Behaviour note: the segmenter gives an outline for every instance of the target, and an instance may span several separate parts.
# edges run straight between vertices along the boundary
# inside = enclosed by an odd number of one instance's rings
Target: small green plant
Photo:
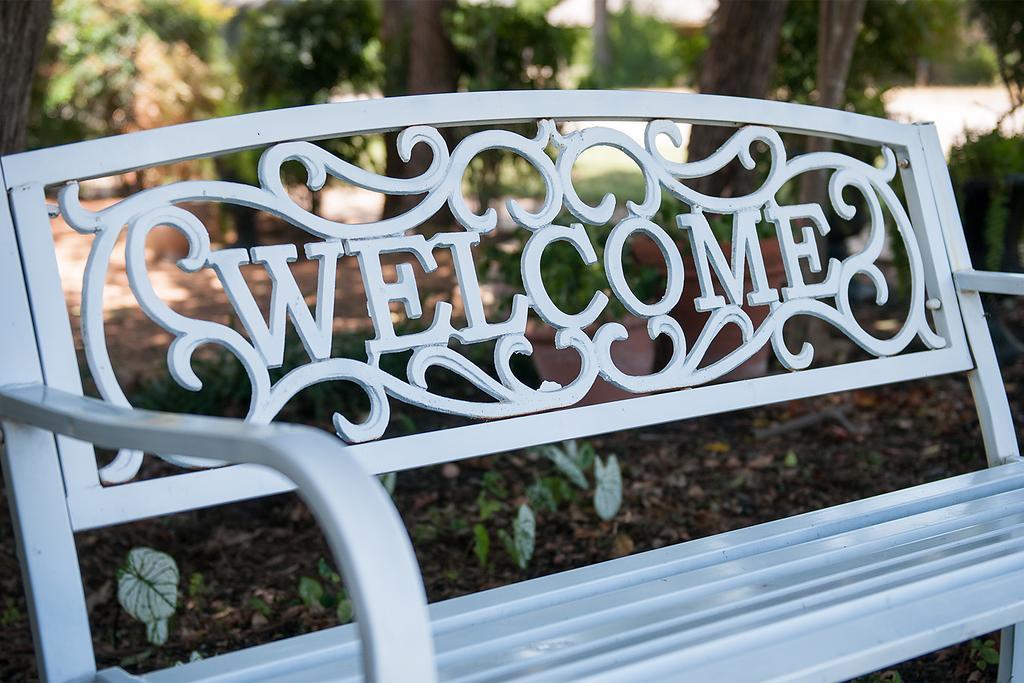
[[[508,553],[516,564],[522,569],[526,569],[534,553],[536,533],[536,520],[532,509],[526,504],[521,504],[512,526],[512,534],[504,529],[499,529],[498,533]]]
[[[962,208],[966,203],[963,194],[968,181],[985,181],[988,188],[988,204],[983,226],[986,251],[983,267],[994,270],[1003,270],[1003,263],[1006,229],[1009,218],[1010,188],[1007,181],[1024,167],[1024,136],[1010,136],[997,129],[983,134],[967,132],[964,141],[951,149],[949,160],[950,173],[960,192],[959,204]],[[972,220],[981,220],[973,216],[964,216],[965,226],[970,225]]]
[[[201,604],[203,597],[207,592],[204,575],[200,572],[195,572],[190,575],[187,588],[187,594],[190,600],[195,604]]]
[[[615,517],[621,505],[622,495],[621,469],[615,455],[609,455],[607,462],[603,462],[588,442],[578,445],[575,440],[556,445],[549,445],[540,449],[540,453],[550,460],[569,483],[584,491],[590,490],[590,484],[584,472],[593,467],[595,482],[593,493],[593,502],[595,511],[602,520],[609,521]],[[553,511],[552,502],[556,507],[559,500],[569,500],[569,492],[556,484],[548,477],[535,483],[535,498]],[[541,493],[540,488],[544,489],[547,493]]]
[[[18,621],[22,618],[22,614],[16,605],[8,603],[0,616],[0,626],[6,627]]]
[[[317,573],[320,579],[307,576],[300,577],[297,587],[299,598],[306,607],[316,611],[327,609],[334,609],[339,622],[346,623],[352,620],[353,612],[352,604],[345,590],[341,585],[341,577],[329,564],[326,559],[321,557],[317,564]]]
[[[169,630],[169,620],[175,614],[178,603],[179,570],[173,558],[166,554],[149,548],[138,547],[129,552],[124,563],[117,573],[118,591],[117,595],[119,603],[128,614],[145,625],[147,641],[155,645],[163,645],[167,641]]]
[[[604,522],[613,519],[621,506],[622,496],[621,470],[617,459],[613,454],[603,461],[588,442],[567,441],[557,445],[548,445],[533,452],[553,464],[554,471],[539,477],[526,488],[525,502],[514,499],[503,476],[495,470],[486,471],[481,479],[480,490],[476,500],[477,520],[471,525],[458,518],[449,525],[453,531],[471,530],[472,551],[481,567],[486,567],[491,559],[492,541],[496,538],[518,568],[525,570],[533,557],[536,545],[537,513],[556,513],[561,506],[578,503],[581,493],[590,493],[595,512]],[[445,523],[434,518],[442,514],[441,510],[432,509],[427,511],[428,521],[414,526],[413,535],[417,541],[431,540],[444,531]],[[510,516],[512,521],[507,528],[502,525]],[[593,487],[587,473],[592,471]],[[457,530],[455,522],[462,522]]]
[[[868,680],[871,683],[904,683],[901,674],[895,670],[885,670],[887,671],[878,672],[871,674]]]
[[[969,655],[971,660],[980,671],[985,671],[989,665],[998,665],[999,659],[999,653],[995,646],[995,642],[991,639],[987,639],[983,641],[979,639],[973,639],[970,644],[970,651]]]
[[[266,601],[257,596],[251,596],[248,601],[248,606],[265,618],[269,619],[272,614],[272,609]]]

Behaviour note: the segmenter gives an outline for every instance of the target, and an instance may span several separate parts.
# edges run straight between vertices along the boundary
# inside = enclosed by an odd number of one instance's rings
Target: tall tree
[[[446,15],[456,7],[455,0],[402,0],[382,3],[381,39],[386,57],[385,95],[442,93],[456,91],[459,74],[455,51],[446,26]],[[386,136],[386,172],[388,176],[405,178],[418,176],[428,169],[432,161],[432,153],[422,145],[415,148],[409,161],[405,162],[399,157],[395,145],[395,134]],[[385,218],[405,212],[417,204],[420,198],[413,196],[386,195],[383,214]],[[442,210],[431,222],[444,223],[450,221],[450,215]],[[443,130],[443,134],[450,147],[453,139],[449,130]]]
[[[819,4],[818,55],[815,90],[811,97],[813,103],[823,107],[838,108],[843,105],[847,79],[859,29],[866,5],[866,0],[834,0]],[[802,174],[800,185],[800,198],[803,203],[813,202],[820,203],[825,200],[826,174],[822,171],[813,171]],[[806,152],[826,151],[831,149],[831,140],[820,137],[810,137],[807,142]]]
[[[746,0],[721,0],[709,24],[709,45],[703,59],[698,89],[703,93],[760,98],[766,97],[773,82],[782,27],[788,0],[763,0],[757,3]],[[745,193],[750,183],[750,174],[739,172],[738,164],[731,164],[712,177],[699,179],[693,183],[698,191],[729,193],[735,196]],[[687,157],[692,160],[703,159],[716,150],[732,133],[732,129],[721,127],[695,127],[691,133]]]
[[[39,57],[45,42],[51,16],[51,4],[49,0],[8,0],[0,3],[0,51],[0,155],[24,149],[32,83]]]
[[[607,0],[594,0],[594,17],[592,31],[594,58],[593,68],[599,84],[606,84],[612,61],[612,55],[608,25],[608,15]]]

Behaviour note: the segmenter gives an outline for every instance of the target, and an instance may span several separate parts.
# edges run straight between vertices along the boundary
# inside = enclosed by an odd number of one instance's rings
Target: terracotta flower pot
[[[699,284],[695,275],[693,259],[687,250],[683,252],[685,274],[683,294],[670,314],[680,323],[685,334],[688,345],[692,345],[699,336],[711,314],[698,312],[693,301],[701,295]],[[778,241],[773,236],[759,240],[769,285],[775,289],[784,286],[786,278]],[[743,343],[739,328],[731,324],[725,326],[713,340],[701,364],[705,366],[726,356]],[[767,372],[770,348],[766,346],[758,350],[751,358],[716,381],[728,381],[760,376]],[[635,240],[632,245],[633,256],[639,264],[657,268],[664,272],[666,267],[664,259],[658,247],[650,240]],[[751,320],[755,329],[768,317],[769,306],[750,306],[745,303],[742,307]],[[658,367],[662,367],[671,355],[671,342],[659,337],[656,358]],[[748,267],[745,276],[744,293],[749,292],[752,288]],[[722,243],[723,252],[730,254],[731,243]],[[715,291],[719,294],[724,293],[715,278]]]
[[[526,336],[533,345],[532,358],[540,379],[553,381],[563,385],[570,383],[578,376],[581,366],[578,353],[572,349],[558,350],[554,345],[555,329],[545,324],[528,327]],[[615,342],[612,346],[612,359],[624,373],[636,375],[648,375],[654,370],[655,346],[647,333],[645,320],[631,317],[621,322],[628,331],[628,338]],[[621,390],[598,377],[588,393],[575,405],[580,406],[614,401],[641,395]],[[601,325],[592,325],[584,330],[591,338]]]

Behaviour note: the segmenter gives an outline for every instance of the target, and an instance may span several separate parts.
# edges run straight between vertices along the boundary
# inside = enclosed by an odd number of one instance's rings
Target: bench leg
[[[1004,628],[1001,632],[1000,649],[1000,659],[997,677],[997,683],[1024,683],[1024,623]],[[1015,656],[1016,652],[1021,656]]]

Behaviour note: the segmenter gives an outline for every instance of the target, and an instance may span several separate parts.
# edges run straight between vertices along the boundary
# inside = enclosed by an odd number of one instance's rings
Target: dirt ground
[[[713,534],[977,469],[985,461],[972,400],[965,378],[940,378],[783,404],[590,439],[599,455],[616,454],[623,468],[624,498],[621,511],[613,522],[600,522],[582,498],[551,514],[538,514],[537,551],[525,571],[495,541],[485,564],[474,553],[473,525],[480,517],[480,494],[499,481],[505,492],[488,524],[505,529],[535,476],[551,466],[532,453],[514,452],[399,475],[394,497],[413,538],[430,599],[434,601]],[[294,495],[282,496],[121,526],[76,536],[99,666],[119,665],[141,671],[302,633],[338,623],[335,611],[304,604],[297,589],[300,576],[317,577],[328,549],[308,510]],[[116,598],[116,572],[129,549],[141,545],[172,554],[182,573],[181,605],[166,646],[148,646],[142,626],[122,613]],[[35,679],[31,640],[6,504],[0,507],[0,682]],[[114,272],[108,282],[108,304],[117,310],[108,321],[109,338],[120,341],[113,354],[123,360],[125,386],[132,386],[150,369],[170,338],[132,312],[123,270]],[[905,663],[862,680],[915,681],[994,681],[994,666],[981,671],[977,649],[964,644]],[[179,272],[170,259],[155,255],[154,275],[177,310],[213,317],[227,305],[218,286],[199,297],[199,280]],[[57,237],[72,315],[77,315],[75,289],[87,239],[59,229]],[[339,318],[362,320],[366,314],[359,281],[355,278],[339,283]],[[1012,405],[1018,411],[1024,389],[1024,360],[1003,369]],[[760,430],[787,425],[800,416],[818,416],[809,426],[773,436],[758,435]],[[315,271],[301,262],[296,277],[304,291],[315,291]],[[446,291],[451,272],[442,268],[426,293]],[[1021,328],[1020,312],[1012,312],[1013,324]],[[266,279],[254,281],[254,288],[268,288]]]

